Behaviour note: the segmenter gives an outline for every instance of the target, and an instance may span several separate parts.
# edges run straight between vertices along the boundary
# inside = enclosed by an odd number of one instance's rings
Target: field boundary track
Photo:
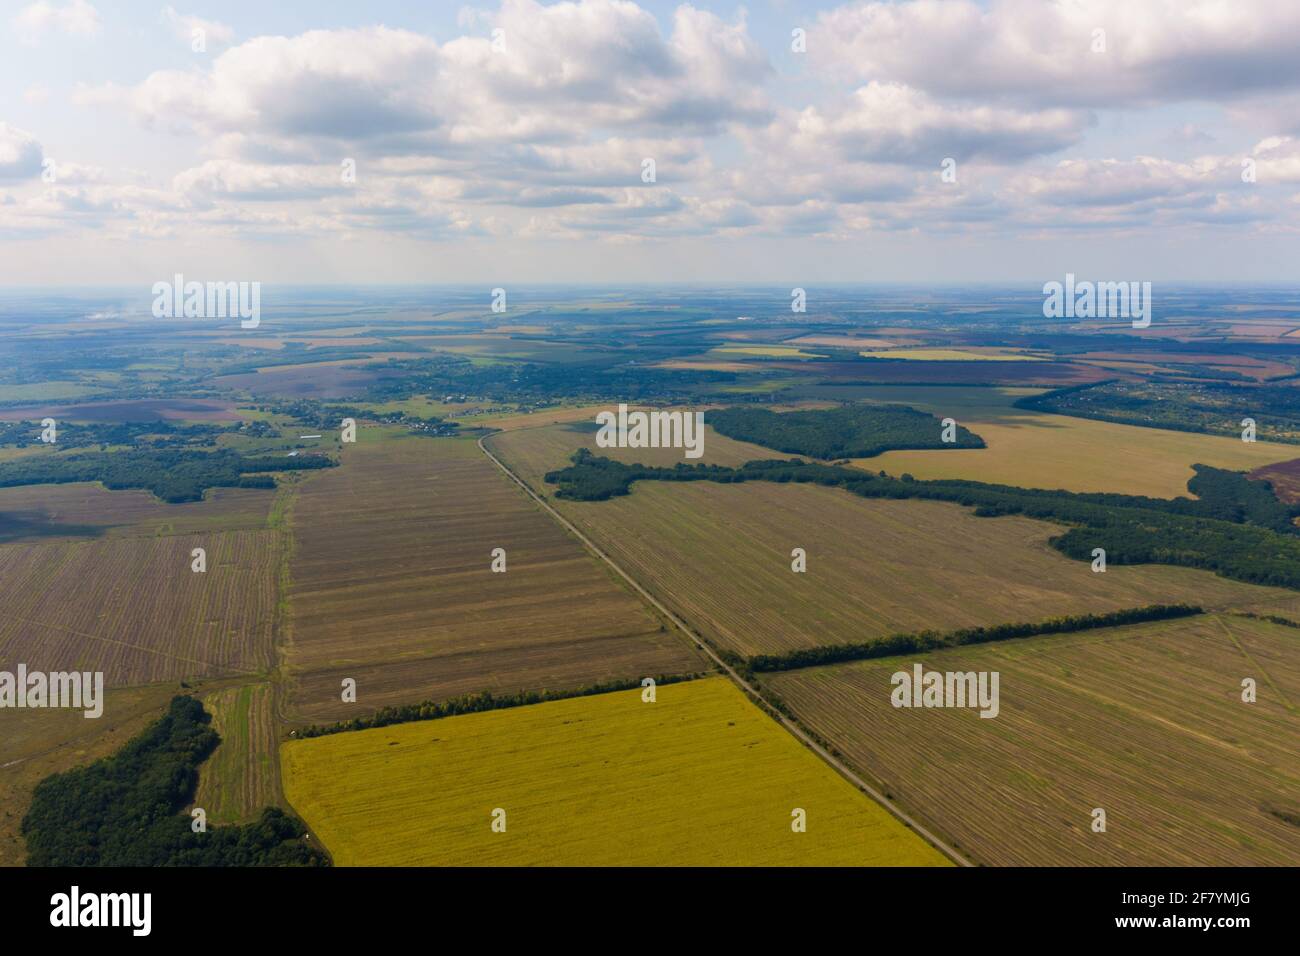
[[[815,740],[796,723],[772,707],[760,692],[719,656],[713,647],[622,568],[585,534],[547,502],[486,447],[484,443],[490,435],[477,439],[477,447],[540,507],[575,537],[593,554],[611,568],[645,600],[709,656],[719,669],[763,710],[771,715],[787,730],[843,777],[959,866],[974,866],[971,862],[898,807]]]
[[[0,609],[0,616],[19,623],[41,627],[92,640],[125,647],[176,662],[187,664],[199,664],[213,669],[217,678],[230,674],[253,677],[259,676],[262,672],[254,669],[228,664],[215,664],[207,660],[171,653],[134,642],[98,635],[61,625],[25,618]],[[167,682],[166,679],[156,679],[126,686],[144,686],[148,684]]]

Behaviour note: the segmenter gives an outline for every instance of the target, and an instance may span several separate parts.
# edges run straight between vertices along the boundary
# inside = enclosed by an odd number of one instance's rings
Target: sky
[[[645,0],[505,1],[499,4],[355,2],[0,1],[0,286],[70,286],[186,279],[283,283],[589,283],[1046,282],[1070,273],[1100,281],[1294,281],[1300,248],[1300,3],[1292,0],[932,0],[678,4]]]

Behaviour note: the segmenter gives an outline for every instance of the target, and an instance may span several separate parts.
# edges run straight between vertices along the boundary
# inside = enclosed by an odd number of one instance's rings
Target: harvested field
[[[1300,458],[1298,458],[1258,468],[1250,472],[1249,477],[1270,482],[1278,499],[1289,504],[1300,504]]]
[[[655,363],[651,368],[679,370],[710,371],[753,373],[763,372],[763,368],[760,364],[737,361],[717,361],[682,359],[673,359]]]
[[[795,394],[802,398],[843,402],[862,401],[889,404],[902,404],[936,414],[949,415],[961,420],[978,412],[982,422],[1027,414],[1013,405],[1020,398],[1043,394],[1044,389],[1034,387],[902,385],[814,385],[796,389]]]
[[[595,559],[524,495],[467,439],[407,438],[363,443],[347,448],[343,466],[304,481],[290,521],[295,541],[291,570],[291,635],[286,654],[292,681],[290,708],[296,718],[313,721],[341,719],[384,706],[487,690],[564,689],[611,679],[697,671],[703,659],[680,635],[667,629]],[[358,703],[343,704],[339,691],[344,677],[358,681]],[[491,572],[492,550],[506,549],[507,572]]]
[[[531,413],[507,413],[501,416],[489,414],[468,416],[458,419],[463,427],[481,426],[504,431],[537,427],[543,424],[567,422],[593,421],[596,414],[603,406],[588,406],[584,407],[556,407],[540,409]]]
[[[763,681],[810,727],[859,770],[954,841],[977,862],[992,865],[1295,865],[1300,853],[1300,702],[1300,630],[1223,615],[1067,634],[771,675]],[[890,705],[891,674],[918,661],[928,670],[1000,672],[1000,714],[989,720],[966,708],[896,709]],[[1242,703],[1241,680],[1249,675],[1258,679],[1258,702]],[[1091,832],[1093,808],[1106,810],[1106,833]]]
[[[140,423],[167,420],[212,421],[222,422],[239,420],[241,416],[231,403],[193,399],[143,399],[130,401],[15,407],[0,409],[0,420],[11,421],[39,420],[46,417],[53,417],[60,421],[87,422],[127,422]]]
[[[282,751],[285,796],[342,865],[944,865],[943,857],[874,802],[857,791],[750,702],[727,679],[713,678],[659,687],[655,703],[643,703],[639,689],[288,742]],[[792,832],[792,810],[806,811],[807,832]],[[493,809],[505,810],[506,832],[491,831]]]
[[[978,361],[1046,361],[1042,356],[1022,354],[1013,350],[972,348],[966,349],[926,348],[897,348],[887,350],[865,351],[859,353],[866,358],[913,361],[948,361],[955,362]]]
[[[920,479],[957,478],[1027,487],[1089,492],[1113,492],[1169,498],[1188,495],[1187,482],[1194,475],[1190,465],[1197,463],[1240,471],[1295,457],[1295,446],[1265,442],[1246,443],[1236,438],[1142,427],[1013,409],[988,412],[973,409],[967,414],[953,414],[959,423],[978,433],[988,445],[983,449],[948,449],[940,451],[899,451],[853,462],[871,471],[883,469],[893,475],[909,473]],[[940,412],[939,406],[924,409]]]
[[[1208,354],[1196,352],[1161,352],[1144,350],[1140,352],[1110,352],[1104,351],[1084,353],[1072,357],[1077,361],[1095,362],[1102,364],[1109,362],[1130,362],[1139,361],[1169,366],[1202,365],[1218,370],[1234,371],[1258,380],[1290,374],[1295,370],[1283,362],[1263,360],[1248,356],[1228,354]]]
[[[161,715],[176,690],[175,684],[152,685],[141,688],[107,688],[103,714],[100,718],[86,719],[82,711],[59,709],[5,710],[0,738],[0,866],[19,866],[27,855],[20,828],[35,786],[49,775],[82,766],[114,752]]]
[[[1054,388],[1102,380],[1113,376],[1101,368],[1069,362],[1002,362],[878,360],[867,362],[819,362],[800,365],[776,360],[766,364],[765,368],[817,374],[829,385],[836,382],[892,384],[1041,385]]]
[[[1242,612],[1267,617],[1271,616],[1295,623],[1300,627],[1300,594],[1289,590],[1284,598],[1255,604],[1245,605],[1238,609]]]
[[[193,805],[205,809],[209,825],[241,823],[256,819],[265,807],[281,803],[278,758],[278,742],[273,713],[274,688],[269,682],[223,688],[203,697],[203,704],[212,716],[212,725],[221,737],[221,743],[200,769],[200,779]]]
[[[358,395],[383,377],[376,369],[360,366],[319,363],[318,364],[281,368],[269,368],[263,371],[217,377],[211,381],[215,387],[244,390],[259,396],[277,396],[293,398],[337,399]]]
[[[1215,608],[1292,599],[1295,592],[1234,582],[1205,571],[1160,565],[1112,566],[1102,575],[1052,549],[1047,540],[1063,531],[1061,525],[1020,517],[981,518],[957,504],[918,500],[863,499],[840,489],[755,482],[734,485],[705,482],[640,482],[629,495],[597,503],[553,499],[554,486],[546,486],[554,504],[628,572],[709,639],[739,654],[778,653],[804,647],[869,640],[896,633],[1037,620],[1065,614],[1097,613],[1154,603],[1188,602]],[[529,481],[538,481],[550,462],[563,457],[571,436],[551,428],[493,436],[491,449]],[[807,552],[807,573],[791,572],[791,551],[800,546]]]
[[[148,536],[223,531],[264,529],[277,492],[263,489],[210,488],[202,501],[173,504],[163,502],[144,489],[110,491],[97,483],[71,483],[55,485],[34,485],[0,488],[0,543],[28,536],[44,538],[63,536],[133,535]]]
[[[110,537],[54,543],[19,543],[0,545],[0,666],[26,663],[31,670],[103,670],[108,687],[270,668],[273,660],[272,633],[280,534],[274,530],[155,537]],[[191,549],[206,548],[207,573],[191,571]]]

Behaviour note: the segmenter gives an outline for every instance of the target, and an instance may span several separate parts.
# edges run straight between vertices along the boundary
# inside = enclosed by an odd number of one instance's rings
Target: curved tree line
[[[258,821],[240,826],[211,827],[201,833],[193,833],[191,817],[181,812],[192,802],[198,781],[198,768],[221,741],[200,701],[192,697],[174,696],[165,714],[116,753],[86,766],[50,776],[37,785],[22,827],[31,866],[328,866],[325,855],[303,840],[306,830],[300,821],[276,807],[266,808]]]
[[[1104,549],[1108,564],[1160,563],[1205,569],[1242,582],[1300,589],[1300,530],[1293,522],[1300,509],[1273,499],[1266,483],[1250,481],[1243,474],[1196,464],[1192,482],[1201,498],[1164,499],[1108,493],[1084,493],[1024,488],[962,480],[919,481],[906,474],[898,478],[855,468],[793,460],[751,461],[740,467],[679,463],[672,468],[620,463],[580,448],[569,467],[548,473],[544,480],[557,486],[557,497],[594,502],[629,493],[636,480],[807,483],[841,488],[866,498],[945,500],[973,508],[977,516],[1021,515],[1059,522],[1070,527],[1051,544],[1070,557],[1091,561],[1095,549]]]

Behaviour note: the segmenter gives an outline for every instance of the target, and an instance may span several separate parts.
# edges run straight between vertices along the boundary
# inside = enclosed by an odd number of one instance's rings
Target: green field
[[[269,682],[224,688],[204,697],[205,708],[212,716],[212,726],[221,737],[221,742],[210,758],[201,766],[199,786],[193,804],[205,810],[209,824],[245,823],[255,819],[264,807],[280,803],[277,736],[273,717],[274,689]]]
[[[22,384],[0,385],[0,402],[35,402],[68,400],[104,394],[108,390],[104,387],[88,385],[73,381],[49,381],[35,384]]]

